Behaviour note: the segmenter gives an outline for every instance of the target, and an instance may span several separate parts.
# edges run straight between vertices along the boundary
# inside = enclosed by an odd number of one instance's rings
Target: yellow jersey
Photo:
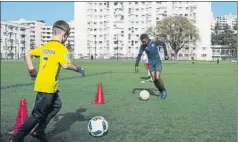
[[[70,64],[71,62],[69,58],[69,53],[66,47],[58,41],[54,40],[48,42],[42,46],[35,48],[30,51],[31,55],[40,57],[40,60],[38,72],[35,82],[34,91],[38,92],[51,93],[55,93],[58,89],[58,80],[59,74],[61,70],[61,66],[65,64]]]

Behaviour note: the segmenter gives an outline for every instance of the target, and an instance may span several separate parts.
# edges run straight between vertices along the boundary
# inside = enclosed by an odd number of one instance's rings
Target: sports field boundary
[[[13,88],[24,87],[29,86],[34,84],[34,82],[29,83],[17,84],[5,85],[7,86],[1,86],[1,90],[4,90]],[[113,72],[100,72],[102,73],[97,73],[86,75],[86,77],[94,76],[98,75],[102,75],[111,73]],[[66,77],[59,80],[69,80],[77,78],[82,78],[82,76],[75,76],[71,77]]]

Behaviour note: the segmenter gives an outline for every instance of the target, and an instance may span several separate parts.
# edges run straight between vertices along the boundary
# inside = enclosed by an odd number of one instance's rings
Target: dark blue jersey
[[[164,50],[165,55],[167,56],[167,50],[166,45],[163,41],[157,40],[151,40],[147,46],[143,46],[143,45],[140,47],[138,55],[136,59],[136,66],[140,65],[139,64],[140,59],[141,61],[141,57],[144,51],[145,51],[146,55],[147,53],[148,61],[151,63],[161,62],[161,59],[159,53],[160,48],[162,47]]]

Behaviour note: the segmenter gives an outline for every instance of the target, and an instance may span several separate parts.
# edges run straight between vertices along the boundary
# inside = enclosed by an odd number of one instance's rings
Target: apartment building
[[[225,26],[227,23],[233,30],[233,28],[238,26],[236,25],[237,23],[237,15],[233,15],[230,13],[222,16],[213,17],[213,21],[212,26],[213,28],[217,22],[220,26],[224,27],[222,26]]]
[[[9,21],[12,22],[24,25],[29,27],[30,29],[30,36],[31,48],[33,48],[37,46],[40,46],[41,44],[41,34],[42,30],[41,32],[42,27],[46,26],[45,22],[42,20],[34,20],[36,21],[32,20],[20,19],[19,20]]]
[[[150,26],[155,26],[157,21],[159,21],[168,16],[179,15],[187,17],[197,28],[201,39],[195,43],[192,43],[179,53],[179,59],[188,59],[192,56],[199,60],[211,60],[212,56],[212,51],[210,47],[212,14],[211,11],[211,2],[75,2],[75,7],[74,11],[75,19],[74,17],[75,27],[75,58],[89,58],[90,55],[104,59],[113,58],[118,55],[121,58],[135,58],[138,53],[138,49],[140,45],[139,37],[141,33],[145,32]]]
[[[232,55],[232,49],[228,47],[230,46],[228,45],[214,45],[210,47],[212,48],[212,54],[213,60],[218,60],[216,59],[223,60],[231,59]]]
[[[27,39],[30,39],[30,28],[27,26],[11,22],[3,21],[1,21],[1,59],[17,59],[24,58],[25,54],[25,52],[29,50],[30,48],[30,40]]]

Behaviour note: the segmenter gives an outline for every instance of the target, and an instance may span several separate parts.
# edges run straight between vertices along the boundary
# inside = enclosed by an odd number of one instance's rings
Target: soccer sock
[[[151,74],[148,68],[148,77],[151,77]]]
[[[157,82],[159,81],[157,80],[155,80],[153,81],[156,88],[161,92],[162,91],[160,87],[159,87]]]
[[[156,79],[154,82],[155,85],[157,89],[161,92],[164,90],[166,90],[163,83],[162,79]]]
[[[161,90],[166,90],[163,82],[161,78],[159,78],[158,81],[158,86],[159,86]]]

